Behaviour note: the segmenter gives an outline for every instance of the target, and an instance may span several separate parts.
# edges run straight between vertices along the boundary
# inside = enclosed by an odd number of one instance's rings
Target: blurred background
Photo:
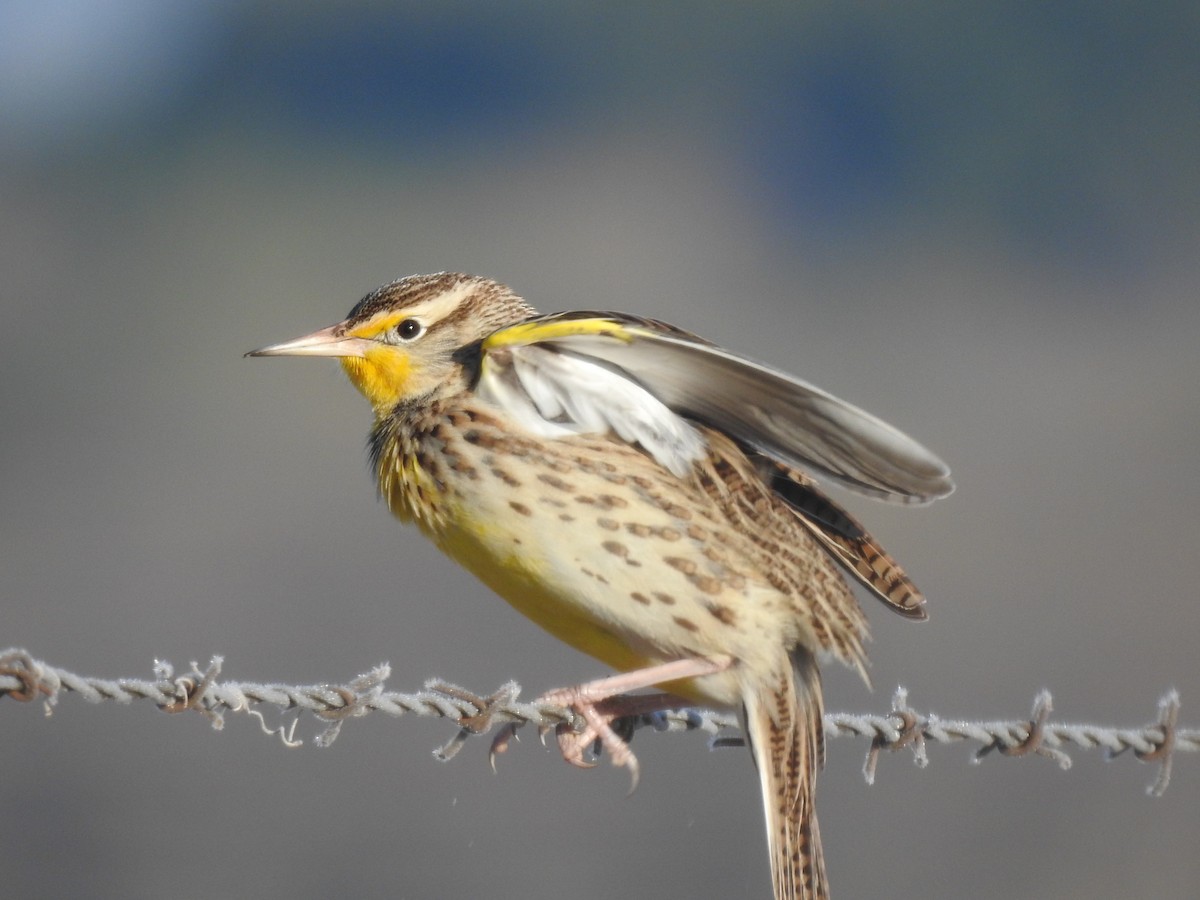
[[[244,351],[333,323],[376,284],[413,272],[461,269],[506,281],[541,309],[615,308],[663,318],[808,379],[886,418],[945,456],[960,490],[929,509],[900,509],[841,494],[929,594],[931,623],[913,627],[871,602],[874,692],[848,671],[826,670],[829,709],[882,712],[900,683],[916,708],[952,717],[1025,718],[1039,688],[1054,691],[1057,719],[1135,726],[1152,721],[1163,689],[1181,689],[1184,724],[1200,723],[1200,601],[1196,586],[1200,352],[1200,8],[1193,3],[898,4],[200,3],[42,1],[0,5],[0,642],[86,675],[150,677],[153,660],[225,659],[226,679],[339,683],[387,659],[394,689],[416,690],[433,675],[485,692],[514,677],[527,695],[604,674],[600,664],[555,644],[375,503],[363,448],[370,412],[332,362],[241,359]],[[37,704],[0,703],[0,892],[7,896],[174,897],[768,897],[769,881],[755,773],[744,751],[708,752],[701,736],[638,736],[642,786],[628,798],[626,772],[572,770],[529,735],[490,773],[483,739],[443,766],[429,756],[455,729],[427,719],[350,721],[330,750],[311,746],[321,725],[302,719],[291,751],[238,715],[217,733],[199,716],[165,717],[149,706],[91,706],[68,694],[48,720]],[[860,776],[866,743],[832,740],[819,803],[834,897],[1192,898],[1200,871],[1200,760],[1181,755],[1164,798],[1145,796],[1154,768],[1079,751],[1069,773],[1041,758],[970,764],[966,747],[931,747],[928,770],[887,754],[872,788]]]

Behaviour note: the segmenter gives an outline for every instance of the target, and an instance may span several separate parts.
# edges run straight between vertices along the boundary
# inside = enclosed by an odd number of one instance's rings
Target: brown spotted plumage
[[[581,761],[583,747],[599,739],[617,762],[636,770],[636,759],[610,727],[612,694],[657,684],[693,700],[740,710],[760,775],[775,896],[781,900],[825,898],[827,889],[814,808],[814,787],[823,752],[819,655],[830,655],[864,672],[867,625],[842,572],[847,571],[900,614],[923,619],[923,598],[900,568],[855,520],[816,489],[809,469],[865,494],[921,504],[951,491],[948,471],[937,458],[893,427],[809,385],[726,352],[670,325],[616,313],[569,313],[539,318],[523,300],[494,282],[460,274],[405,278],[366,297],[345,321],[300,340],[264,349],[260,355],[335,355],[376,412],[369,445],[381,495],[398,518],[416,523],[438,546],[546,630],[625,674],[547,696],[574,707],[586,722],[584,734],[559,736],[568,760]]]

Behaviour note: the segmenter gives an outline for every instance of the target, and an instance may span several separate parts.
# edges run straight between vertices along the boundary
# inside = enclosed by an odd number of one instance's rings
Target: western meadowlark
[[[863,671],[866,622],[841,572],[846,571],[902,616],[924,618],[924,599],[897,564],[854,519],[823,496],[805,470],[813,470],[864,494],[905,503],[924,503],[952,492],[948,469],[937,457],[886,423],[802,381],[736,356],[671,325],[616,312],[571,312],[542,316],[502,284],[469,275],[444,273],[404,278],[370,293],[338,324],[248,355],[336,357],[375,411],[369,444],[380,493],[396,517],[416,523],[444,552],[553,635],[625,674],[552,695],[571,704],[587,724],[586,741],[601,739],[619,763],[634,763],[597,704],[621,691],[661,684],[688,699],[739,710],[761,779],[775,897],[824,898],[827,888],[813,803],[815,773],[823,761],[822,702],[817,657],[828,654]],[[578,742],[567,758],[581,762]]]

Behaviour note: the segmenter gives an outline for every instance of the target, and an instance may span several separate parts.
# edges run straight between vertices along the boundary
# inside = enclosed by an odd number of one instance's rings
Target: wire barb
[[[899,721],[900,725],[894,738],[879,732],[874,736],[864,766],[864,777],[868,785],[873,785],[879,756],[882,750],[896,751],[908,746],[912,747],[914,754],[914,762],[920,768],[925,768],[928,764],[924,734],[921,728],[921,720],[915,712],[908,708],[907,702],[908,690],[899,686],[893,696],[891,716]]]
[[[471,705],[476,709],[475,713],[462,716],[458,719],[460,730],[448,743],[434,751],[434,757],[442,761],[448,761],[456,755],[469,737],[485,734],[492,729],[494,712],[514,702],[520,691],[519,685],[514,681],[507,682],[488,697],[482,697],[458,686],[438,680],[426,681],[426,690],[444,695]],[[494,770],[495,743],[493,744],[492,765]],[[511,722],[505,724],[505,728],[515,727]]]
[[[1159,773],[1155,782],[1146,789],[1151,796],[1162,796],[1170,781],[1173,756],[1177,745],[1178,730],[1177,725],[1181,702],[1178,692],[1172,688],[1159,702],[1159,727],[1162,735],[1152,750],[1143,751],[1135,748],[1134,752],[1137,758],[1144,762],[1156,761],[1160,763]]]
[[[1012,732],[998,734],[992,743],[980,749],[975,756],[977,762],[994,750],[1011,757],[1019,757],[1034,753],[1057,761],[1063,770],[1071,768],[1071,758],[1064,752],[1046,744],[1046,726],[1052,707],[1052,698],[1049,691],[1043,690],[1035,698],[1031,720],[1025,726],[1026,735],[1022,738],[1014,738]]]
[[[268,728],[260,706],[273,706],[285,713],[308,712],[329,724],[313,741],[322,748],[334,743],[345,723],[377,711],[395,717],[407,714],[450,719],[460,726],[457,734],[434,754],[450,760],[470,736],[528,724],[543,729],[575,724],[576,714],[560,706],[519,702],[520,685],[512,681],[486,696],[444,682],[431,680],[416,694],[384,690],[392,670],[385,663],[342,685],[293,685],[219,681],[223,660],[215,655],[203,671],[194,661],[188,674],[176,677],[171,663],[156,661],[152,680],[87,678],[37,660],[23,649],[0,650],[0,696],[23,702],[43,698],[47,716],[63,692],[77,693],[89,702],[148,700],[168,713],[199,712],[217,729],[223,727],[223,713],[243,713],[257,717],[265,732],[279,735],[287,747],[303,743],[294,738],[295,719],[286,727]],[[1029,720],[981,722],[949,720],[909,708],[907,691],[899,687],[886,714],[826,713],[823,723],[827,737],[863,737],[871,741],[863,771],[868,783],[873,783],[881,753],[910,747],[919,768],[928,765],[927,744],[969,741],[980,745],[972,760],[977,763],[993,752],[1012,758],[1043,756],[1066,768],[1072,763],[1063,746],[1105,750],[1110,760],[1130,749],[1137,760],[1158,765],[1158,774],[1147,793],[1158,797],[1167,789],[1176,753],[1200,751],[1200,729],[1179,727],[1180,698],[1177,690],[1168,691],[1159,701],[1157,722],[1133,729],[1049,721],[1053,698],[1047,690],[1037,696]],[[742,744],[735,716],[699,709],[656,709],[627,717],[620,725],[622,735],[648,728],[656,732],[698,731],[709,735],[712,748]]]

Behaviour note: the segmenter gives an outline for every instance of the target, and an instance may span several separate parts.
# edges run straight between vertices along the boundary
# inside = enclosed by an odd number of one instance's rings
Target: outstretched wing
[[[698,451],[698,438],[680,417],[701,422],[787,466],[819,472],[860,493],[901,503],[924,504],[953,491],[949,470],[937,456],[889,424],[799,379],[737,356],[670,325],[617,313],[572,312],[540,317],[497,331],[483,341],[482,391],[506,392],[506,405],[525,403],[539,420],[568,428],[571,422],[605,423],[627,440],[635,440],[677,474]]]
[[[630,444],[636,444],[674,474],[683,478],[707,452],[707,443],[691,423],[672,410],[637,381],[598,358],[562,350],[545,335],[555,333],[552,325],[540,326],[538,319],[496,332],[484,341],[476,394],[502,407],[529,431],[547,437],[612,432]]]

